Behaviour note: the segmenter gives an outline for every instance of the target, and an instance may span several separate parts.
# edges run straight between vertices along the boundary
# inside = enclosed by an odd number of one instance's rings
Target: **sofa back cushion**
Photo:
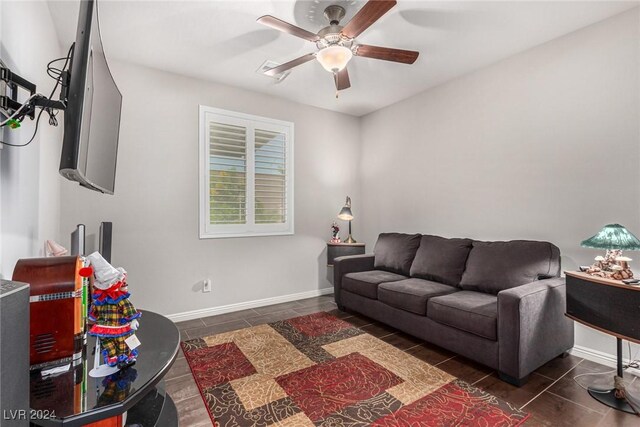
[[[374,248],[374,268],[387,271],[408,276],[413,259],[420,244],[420,234],[386,233],[381,233],[379,236]]]
[[[410,269],[410,276],[412,277],[435,281],[454,286],[458,286],[465,270],[465,266],[473,241],[470,239],[456,238],[449,239],[437,236],[423,235],[421,238],[420,244]]]
[[[559,276],[560,272],[560,251],[556,246],[548,242],[518,240],[503,242],[490,242],[474,241],[466,264],[466,268],[459,286],[464,289],[496,294],[500,291],[532,282],[538,279]]]

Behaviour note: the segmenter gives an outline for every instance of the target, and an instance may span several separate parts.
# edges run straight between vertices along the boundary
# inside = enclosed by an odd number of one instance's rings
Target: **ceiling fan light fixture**
[[[317,53],[316,57],[325,70],[332,73],[338,72],[344,69],[353,56],[352,52],[349,48],[338,45],[333,45],[322,49]]]

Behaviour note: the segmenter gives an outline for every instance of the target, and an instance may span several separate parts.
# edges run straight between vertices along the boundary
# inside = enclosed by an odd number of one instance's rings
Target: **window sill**
[[[280,231],[278,232],[259,232],[241,233],[243,232],[235,233],[218,233],[214,234],[210,233],[200,233],[199,240],[212,239],[239,238],[262,237],[285,236],[290,236],[295,234],[294,231]]]

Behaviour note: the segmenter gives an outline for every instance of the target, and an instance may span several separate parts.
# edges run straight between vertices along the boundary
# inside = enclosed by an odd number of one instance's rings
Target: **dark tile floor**
[[[496,373],[490,369],[436,346],[429,344],[361,315],[339,311],[333,301],[332,295],[313,298],[177,323],[184,340],[191,339],[276,321],[320,311],[327,311],[402,350],[457,377],[475,385],[498,397],[513,403],[533,415],[524,425],[529,426],[611,427],[640,426],[640,418],[613,410],[600,404],[589,396],[572,378],[576,375],[588,372],[610,371],[610,368],[574,356],[554,359],[533,373],[525,386],[518,388],[499,380]],[[211,422],[183,354],[181,353],[166,377],[166,389],[178,407],[180,426],[187,427],[210,426]]]

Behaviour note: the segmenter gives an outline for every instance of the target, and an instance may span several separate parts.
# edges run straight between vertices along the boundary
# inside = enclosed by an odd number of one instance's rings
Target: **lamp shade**
[[[353,220],[353,218],[354,218],[350,207],[345,207],[347,206],[343,207],[338,215],[338,218],[342,220],[348,220],[346,221]]]
[[[325,69],[330,72],[336,72],[341,71],[345,67],[352,57],[353,55],[350,49],[339,45],[333,45],[322,49],[317,53],[316,58]]]
[[[351,210],[351,202],[350,197],[347,196],[346,200],[345,205],[341,210],[338,215],[338,218],[342,220],[349,221],[353,220],[354,217]]]
[[[581,242],[581,246],[591,248],[615,250],[640,250],[640,240],[620,224],[610,224],[605,226],[595,235]]]

